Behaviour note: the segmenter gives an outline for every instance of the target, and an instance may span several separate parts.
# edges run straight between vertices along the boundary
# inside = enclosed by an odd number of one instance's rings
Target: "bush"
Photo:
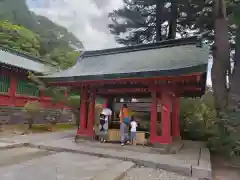
[[[213,126],[216,115],[214,108],[213,100],[209,99],[211,94],[207,94],[202,97],[203,98],[189,99],[181,99],[180,112],[179,119],[180,117],[180,122],[181,132],[184,139],[187,139],[201,141],[207,141],[209,136],[209,130],[211,126]]]
[[[23,110],[29,126],[28,128],[31,129],[34,122],[34,118],[41,112],[41,104],[37,101],[28,101],[24,106]]]
[[[213,94],[208,90],[205,95],[201,98],[191,99],[181,99],[180,112],[180,116],[179,114],[181,132],[183,139],[193,140],[198,141],[203,141],[207,142],[207,145],[212,153],[216,153],[224,155],[236,155],[240,154],[240,147],[239,136],[240,136],[238,128],[236,124],[230,126],[231,119],[235,119],[229,113],[225,114],[219,119],[216,117],[216,113],[215,111]],[[236,119],[237,115],[232,115]]]

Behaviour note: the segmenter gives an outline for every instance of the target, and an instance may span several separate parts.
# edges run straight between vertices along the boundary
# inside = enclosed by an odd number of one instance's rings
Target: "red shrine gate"
[[[164,80],[153,79],[148,81],[149,88],[121,88],[109,89],[96,87],[96,82],[83,85],[81,89],[81,95],[80,115],[80,128],[77,133],[79,135],[83,135],[92,136],[93,134],[94,109],[95,105],[95,101],[96,95],[104,97],[107,99],[108,96],[114,96],[118,95],[123,96],[128,93],[130,97],[150,97],[152,100],[150,111],[151,116],[150,121],[150,143],[155,143],[157,142],[162,144],[171,143],[172,141],[172,137],[176,138],[180,137],[179,124],[179,101],[180,95],[189,89],[198,92],[201,88],[193,86],[187,86],[180,89],[182,90],[178,90],[176,85],[157,85],[153,82],[164,82]],[[178,77],[180,80],[168,78],[166,81],[170,81],[174,84],[177,84],[178,81],[195,81],[200,80],[200,74],[194,74],[184,77]],[[119,82],[120,86],[121,85],[129,83],[132,84],[137,84],[137,80],[133,79],[128,80],[124,80],[114,81],[115,86]],[[157,135],[156,126],[157,128],[157,119],[161,118],[161,124],[162,134],[161,136]],[[157,111],[157,105],[160,104],[161,110],[161,117],[159,117]],[[143,82],[145,79],[139,79],[138,82]],[[112,83],[114,82],[109,81],[103,84]],[[88,111],[85,110],[88,108]],[[104,105],[107,106],[107,104]]]
[[[140,45],[130,47],[93,51],[87,51],[81,55],[76,65],[68,70],[43,77],[44,80],[53,85],[70,86],[75,89],[79,89],[81,93],[80,114],[80,128],[77,133],[78,135],[93,136],[93,128],[95,104],[96,96],[101,96],[107,98],[117,96],[142,97],[149,97],[152,99],[150,111],[150,143],[156,143],[167,144],[172,142],[173,137],[180,137],[178,116],[179,112],[179,97],[199,97],[205,92],[206,74],[208,58],[208,53],[207,48],[204,48],[197,37],[166,41],[152,44]],[[157,111],[157,106],[160,102],[161,112],[161,135],[157,135],[156,127],[159,117]]]

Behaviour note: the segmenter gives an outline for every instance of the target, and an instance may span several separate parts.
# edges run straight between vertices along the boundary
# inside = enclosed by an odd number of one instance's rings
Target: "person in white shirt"
[[[108,133],[108,125],[112,115],[112,111],[110,109],[106,108],[104,108],[100,114],[99,132],[100,141],[102,142],[106,142]]]
[[[131,143],[134,145],[136,145],[136,137],[137,125],[138,127],[136,120],[135,122],[134,118],[133,116],[130,124],[131,128],[130,130],[131,132]]]

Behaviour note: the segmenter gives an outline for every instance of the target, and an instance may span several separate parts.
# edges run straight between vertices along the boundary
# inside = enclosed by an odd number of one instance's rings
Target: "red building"
[[[78,135],[93,136],[94,107],[96,95],[107,98],[119,97],[151,98],[150,119],[150,137],[149,139],[150,143],[158,143],[167,144],[172,142],[173,137],[180,137],[178,113],[179,115],[179,97],[199,97],[203,95],[205,91],[206,78],[208,59],[208,48],[203,46],[200,40],[196,37],[190,37],[192,38],[164,41],[156,43],[94,51],[86,51],[80,56],[75,66],[64,71],[56,73],[43,77],[45,81],[52,85],[59,86],[69,86],[81,92],[80,119],[80,128],[77,133]],[[157,135],[156,128],[158,119],[161,119],[161,135]],[[160,116],[156,107],[160,107]]]
[[[5,107],[22,107],[29,101],[39,101],[42,105],[42,107],[49,108],[62,108],[63,104],[58,103],[53,105],[49,96],[48,98],[45,93],[38,88],[39,87],[32,82],[28,77],[29,71],[37,75],[41,75],[55,71],[57,69],[51,64],[38,58],[27,55],[23,53],[20,53],[5,47],[0,46],[0,67],[1,65],[0,74],[0,108]]]

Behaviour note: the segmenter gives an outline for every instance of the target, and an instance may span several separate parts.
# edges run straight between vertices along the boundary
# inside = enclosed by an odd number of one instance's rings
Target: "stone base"
[[[77,142],[75,143],[80,142],[83,140],[89,140],[87,141],[91,140],[89,141],[93,140],[93,137],[85,135],[81,135],[77,134],[76,136],[75,134],[74,141]]]
[[[180,152],[184,145],[184,142],[180,140],[182,139],[177,139],[179,140],[175,140],[170,144],[165,144],[153,143],[153,147],[158,148],[160,151],[168,153],[175,154],[179,152]]]
[[[153,147],[159,149],[160,152],[168,152],[170,145],[171,144],[165,144],[153,143],[153,145],[152,143]]]
[[[200,179],[212,180],[212,171],[211,162],[210,153],[208,149],[206,148],[201,148],[199,160],[199,162],[198,166],[192,166],[192,176],[196,177]]]
[[[173,135],[173,142],[180,141],[182,140],[181,136],[178,136],[174,137]]]

